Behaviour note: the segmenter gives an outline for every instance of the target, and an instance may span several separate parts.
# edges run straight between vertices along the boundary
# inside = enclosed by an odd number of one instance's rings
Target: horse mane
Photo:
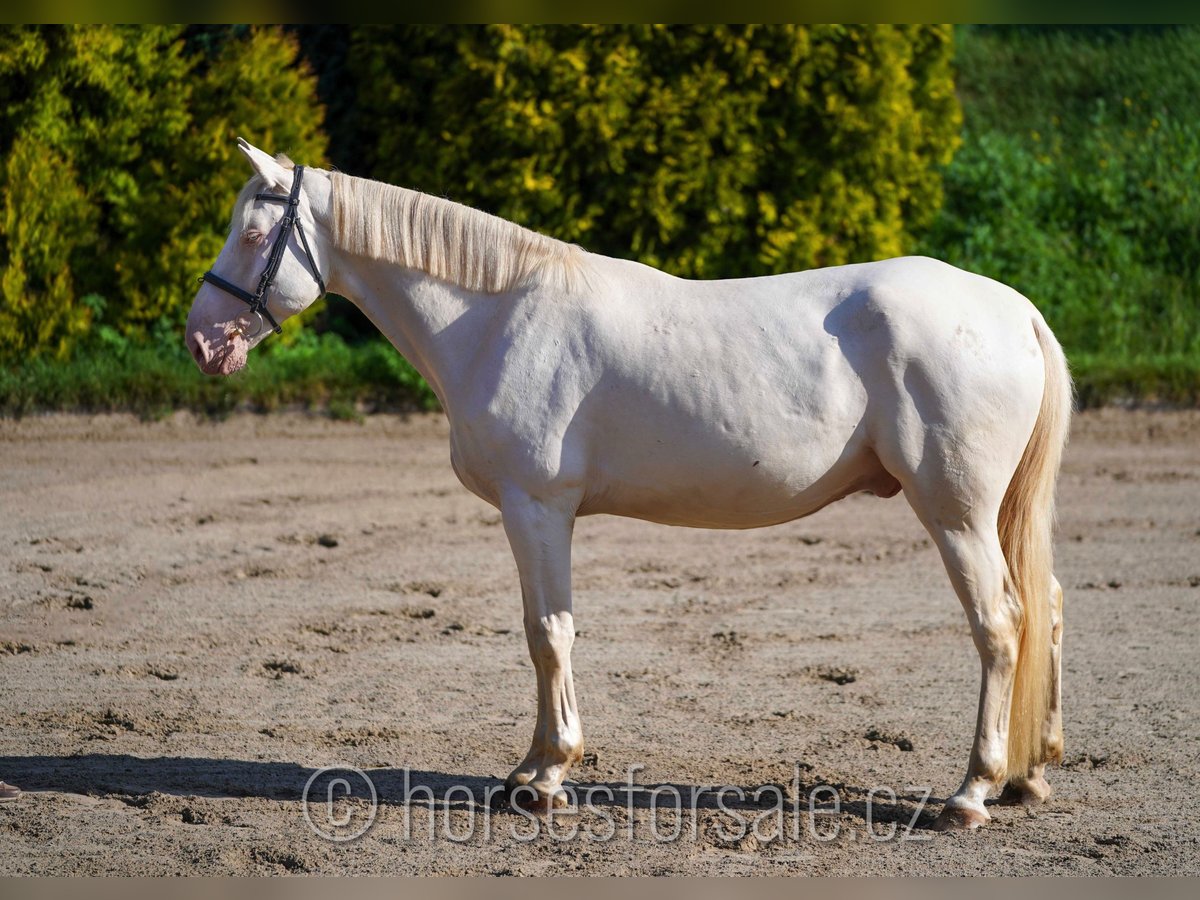
[[[495,294],[515,289],[536,278],[564,289],[572,287],[584,254],[580,247],[546,236],[503,219],[442,198],[372,180],[332,172],[333,242],[347,252],[396,263],[476,292]]]

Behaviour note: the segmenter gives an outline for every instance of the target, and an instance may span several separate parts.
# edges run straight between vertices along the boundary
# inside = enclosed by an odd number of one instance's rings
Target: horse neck
[[[504,296],[476,294],[418,271],[385,261],[340,254],[335,263],[336,277],[331,280],[330,290],[351,300],[379,329],[431,386],[443,407],[448,411],[459,393],[469,365],[469,358],[481,344],[490,325],[506,304]]]

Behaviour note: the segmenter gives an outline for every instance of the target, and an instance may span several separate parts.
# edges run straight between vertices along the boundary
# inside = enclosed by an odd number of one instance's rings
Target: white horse
[[[927,258],[903,258],[768,277],[704,282],[679,279],[638,263],[599,256],[443,199],[334,172],[310,170],[301,190],[295,166],[238,140],[256,174],[236,202],[230,234],[212,269],[218,280],[248,293],[269,268],[272,239],[282,234],[283,255],[261,301],[274,321],[298,314],[319,297],[318,277],[360,307],[432,386],[450,423],[452,468],[467,488],[499,509],[519,571],[527,641],[537,677],[538,705],[531,750],[506,781],[510,789],[529,784],[544,804],[564,804],[563,779],[584,748],[569,659],[573,641],[570,553],[575,517],[603,513],[683,526],[742,529],[789,522],[854,492],[905,496],[935,542],[970,624],[983,667],[978,716],[966,777],[937,818],[939,828],[974,828],[990,819],[983,801],[1001,785],[1008,802],[1041,803],[1050,793],[1044,766],[1061,758],[1060,672],[1062,591],[1051,570],[1052,497],[1071,412],[1071,384],[1062,351],[1034,305],[1004,285]],[[196,295],[187,323],[187,343],[204,373],[231,374],[270,330],[245,298],[206,282]],[[295,182],[301,235],[280,226],[289,206],[280,202]]]

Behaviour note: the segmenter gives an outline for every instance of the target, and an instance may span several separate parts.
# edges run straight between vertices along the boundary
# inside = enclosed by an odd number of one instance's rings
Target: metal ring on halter
[[[249,340],[261,334],[267,327],[266,323],[261,311],[257,309],[251,309],[235,317],[233,330],[242,337]],[[241,318],[253,316],[257,319],[258,326],[255,330],[250,331],[241,324]]]

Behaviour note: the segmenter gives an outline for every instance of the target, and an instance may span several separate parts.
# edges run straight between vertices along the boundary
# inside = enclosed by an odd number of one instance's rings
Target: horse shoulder
[[[588,391],[592,361],[578,310],[543,303],[539,308],[516,309],[508,326],[493,333],[487,347],[481,349],[471,377],[450,418],[452,455],[456,471],[466,486],[492,503],[514,484],[533,496],[573,489],[582,479],[584,464],[573,426],[579,406]]]

